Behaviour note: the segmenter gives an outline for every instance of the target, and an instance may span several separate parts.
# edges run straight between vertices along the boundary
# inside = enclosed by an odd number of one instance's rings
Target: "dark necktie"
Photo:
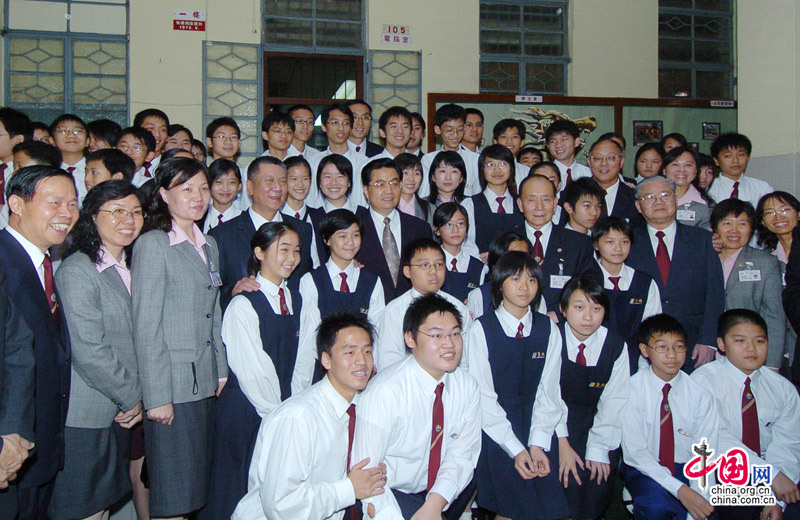
[[[758,415],[755,397],[751,391],[750,384],[751,380],[748,376],[745,381],[741,402],[742,428],[742,442],[749,448],[755,452],[760,456],[760,437],[758,419]]]
[[[46,254],[42,264],[44,272],[44,282],[45,292],[51,313],[56,325],[56,327],[60,329],[60,319],[58,311],[58,306],[56,297],[52,263],[49,254]]]
[[[221,224],[223,221],[223,215],[221,214],[220,213],[218,217],[218,221],[217,225]]]
[[[503,202],[505,198],[504,196],[502,197],[497,197],[496,200],[498,204],[498,208],[497,213],[500,214],[506,214],[506,210],[503,206]]]
[[[382,235],[382,246],[384,254],[392,279],[394,285],[397,285],[399,267],[400,263],[400,259],[396,240],[392,232],[390,225],[391,219],[388,217],[384,217],[384,227]]]
[[[536,261],[540,264],[543,262],[544,256],[543,247],[540,238],[543,232],[537,229],[534,233],[535,239],[533,246],[533,254]]]
[[[301,213],[297,212],[295,214],[295,218],[299,220],[301,219],[300,214]]]
[[[663,386],[662,391],[663,395],[660,410],[660,426],[659,449],[659,464],[668,469],[674,475],[674,436],[672,416],[668,398],[668,394],[672,386],[668,383]]]
[[[567,168],[566,171],[566,181],[565,186],[572,182],[571,169],[572,168]]]
[[[578,347],[579,351],[576,357],[576,363],[581,366],[586,366],[586,359],[584,353],[585,348],[586,348],[585,344],[582,343],[578,345]]]
[[[350,293],[350,291],[349,287],[347,283],[347,274],[343,272],[340,273],[341,279],[340,287],[339,291],[345,293]]]
[[[739,195],[739,181],[735,181],[733,185],[733,188],[730,197],[732,199],[738,199]]]
[[[457,259],[455,258],[453,258],[451,262],[452,267],[451,270],[453,272],[458,273],[457,266]]]
[[[427,489],[429,492],[434,484],[440,467],[442,446],[443,442],[443,426],[444,418],[442,396],[444,383],[439,383],[435,390],[435,398],[433,406],[432,419],[431,448],[430,446]]]
[[[517,333],[516,332],[515,338],[524,338],[523,331],[524,327],[522,323],[521,322],[518,326]]]
[[[613,290],[620,290],[619,286],[619,282],[621,278],[620,276],[612,276],[608,278],[610,279],[609,280],[613,285]]]
[[[655,235],[658,239],[658,243],[656,251],[656,261],[664,286],[666,286],[670,270],[671,261],[669,255],[667,247],[664,241],[664,237],[665,235],[663,231],[657,231]]]
[[[144,176],[147,178],[151,178],[152,176],[150,171],[151,163],[146,161],[143,165],[144,169]]]
[[[356,146],[355,150],[357,151],[355,152],[360,152],[361,146],[359,145],[357,146]]]
[[[348,444],[347,461],[346,474],[349,474],[351,461],[351,455],[355,429],[356,417],[356,409],[355,404],[350,404],[347,410],[347,414],[349,415],[348,436]],[[357,520],[358,517],[355,504],[348,507],[346,511],[347,520]]]
[[[6,203],[5,198],[5,170],[9,167],[6,163],[0,164],[0,207]]]
[[[72,166],[67,168],[67,172],[71,174],[72,175],[76,169],[76,167]]]
[[[278,291],[281,314],[282,315],[290,315],[284,292],[284,290],[281,286]]]

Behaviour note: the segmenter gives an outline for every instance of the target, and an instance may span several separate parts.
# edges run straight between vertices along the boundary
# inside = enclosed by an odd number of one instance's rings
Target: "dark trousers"
[[[650,477],[630,466],[622,463],[621,471],[627,488],[633,497],[634,507],[634,520],[682,520],[686,518],[687,512],[679,500]],[[689,482],[683,474],[683,464],[675,464],[675,477],[689,486]],[[714,513],[709,519],[716,519]]]
[[[391,489],[392,492],[401,510],[404,519],[409,520],[424,503],[427,492],[425,491],[414,494],[408,494],[397,490]],[[446,520],[457,520],[465,510],[471,500],[476,488],[472,480],[467,486],[453,501],[441,515]]]
[[[18,520],[48,520],[47,512],[53,492],[55,478],[44,485],[28,488],[18,488],[17,494],[18,506]]]
[[[12,481],[7,489],[0,490],[0,520],[15,520],[17,513],[17,487]]]

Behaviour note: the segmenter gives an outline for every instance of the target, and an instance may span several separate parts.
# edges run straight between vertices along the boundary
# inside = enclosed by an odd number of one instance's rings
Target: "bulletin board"
[[[607,132],[614,131],[622,134],[628,142],[626,153],[627,159],[623,172],[627,176],[633,176],[633,161],[638,146],[636,142],[648,139],[659,140],[661,136],[674,132],[681,132],[700,152],[707,153],[710,144],[719,133],[737,131],[737,112],[736,103],[686,100],[662,100],[658,99],[540,96],[535,102],[520,101],[516,95],[428,93],[428,149],[433,150],[438,144],[433,129],[436,109],[445,104],[452,103],[481,110],[484,115],[484,146],[492,143],[492,128],[500,120],[506,118],[521,119],[526,125],[526,144],[532,144],[544,150],[543,133],[547,126],[556,119],[565,118],[575,121],[581,130],[581,138],[585,144],[578,156],[578,161],[585,164],[588,147],[600,136]]]

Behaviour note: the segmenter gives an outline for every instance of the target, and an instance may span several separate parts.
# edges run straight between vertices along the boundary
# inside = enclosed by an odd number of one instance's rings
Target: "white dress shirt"
[[[642,319],[643,320],[654,315],[662,313],[662,308],[658,286],[655,280],[651,280],[644,308]],[[628,291],[636,270],[624,263],[619,274],[618,286],[621,291]],[[605,289],[610,290],[614,288],[613,284],[609,279],[612,275],[608,272],[598,260],[597,262],[603,275],[604,285]]]
[[[447,250],[443,249],[445,256],[445,268],[448,272],[452,270],[452,262],[454,258],[456,261],[456,266],[458,273],[467,273],[470,262],[470,259],[474,257],[476,260],[481,261],[477,256],[470,254],[462,247],[459,253],[455,256],[448,252]],[[479,285],[483,284],[488,273],[488,267],[483,263],[480,276]]]
[[[238,216],[243,211],[234,202],[228,209],[223,212],[219,212],[214,206],[213,204],[210,204],[204,224],[202,232],[207,234],[209,230],[219,225],[220,221],[219,217],[222,216],[222,222],[226,222]]]
[[[355,201],[352,192],[351,195],[345,199],[344,204],[340,207],[333,205],[323,194],[323,202],[321,207],[325,212],[326,214],[337,209],[345,209],[350,211],[355,214],[359,206]]]
[[[0,229],[3,229],[7,226],[9,218],[9,211],[6,198],[7,198],[7,194],[5,194],[6,199],[0,200]],[[13,160],[6,163],[6,168],[3,173],[5,186],[11,178],[14,172]]]
[[[539,239],[542,246],[542,251],[544,255],[546,255],[550,237],[553,227],[553,222],[551,221],[544,225],[540,230],[542,233]],[[526,221],[525,224],[525,230],[526,236],[532,245],[535,246],[536,240],[535,232],[538,231]]]
[[[519,187],[524,179],[529,175],[530,171],[530,167],[526,165],[522,164],[515,160],[515,180],[518,193],[519,191]]]
[[[470,373],[478,382],[480,389],[482,429],[512,458],[526,448],[513,433],[505,411],[500,405],[495,391],[488,351],[488,342],[495,338],[487,338],[481,323],[476,321],[469,332],[468,369]],[[534,445],[549,451],[553,433],[566,408],[562,401],[559,382],[561,367],[561,335],[556,325],[547,317],[550,328],[550,333],[543,370],[538,386],[532,412],[532,420],[527,442],[528,447]],[[520,322],[523,326],[523,336],[529,337],[532,329],[533,313],[529,311],[519,320],[506,311],[503,305],[494,311],[506,336],[515,338]]]
[[[476,237],[476,228],[474,204],[472,198],[465,198],[461,203],[467,212],[468,227],[467,236],[462,247],[466,247],[473,256],[478,256],[478,249],[475,243]],[[482,192],[485,196],[492,213],[497,213],[498,209],[500,205],[497,201],[498,195],[488,187]],[[503,195],[504,199],[502,205],[507,214],[513,214],[515,202],[513,197],[507,189]]]
[[[762,180],[750,177],[743,173],[739,178],[738,193],[738,199],[749,202],[756,207],[761,197],[774,191],[770,184]],[[733,190],[734,180],[720,174],[713,182],[709,188],[708,193],[716,202],[720,202],[729,198]]]
[[[316,343],[317,336],[316,331],[321,322],[321,317],[318,301],[319,290],[314,281],[312,273],[305,273],[300,281],[299,290],[303,300],[303,305],[301,311],[301,320],[304,325],[301,332],[292,386],[293,394],[310,386],[312,381],[315,362],[318,358]],[[355,267],[353,261],[342,271],[330,258],[325,264],[335,292],[339,291],[342,279],[340,273],[344,272],[347,276],[347,283],[352,293],[357,289],[361,269]],[[378,277],[370,297],[368,319],[375,327],[379,323],[385,307],[384,293],[381,281]]]
[[[287,202],[282,207],[280,211],[282,214],[308,222],[305,218],[308,210],[308,206],[304,202],[301,208],[297,210],[293,209]]]
[[[590,168],[575,161],[574,161],[572,165],[565,165],[557,160],[553,160],[559,170],[561,181],[561,192],[566,187],[567,181],[566,169],[570,168],[570,175],[572,180],[576,180],[583,177],[591,177],[592,175]]]
[[[474,289],[469,293],[466,305],[471,318],[476,320],[483,315],[484,302],[483,301],[483,295],[479,287]],[[547,314],[547,308],[544,296],[540,297],[540,303],[536,311],[543,314]]]
[[[228,363],[231,369],[238,379],[240,388],[262,418],[266,417],[281,401],[281,391],[277,373],[271,358],[264,350],[259,327],[259,317],[249,300],[243,295],[237,295],[231,301],[224,314],[222,324],[222,337],[226,346]],[[278,291],[279,287],[258,274],[255,279],[260,285],[260,290],[266,297],[273,311],[277,314],[281,314]],[[291,294],[284,280],[280,287],[284,289],[285,300],[290,314],[294,314]],[[300,330],[304,330],[303,316],[301,312]],[[295,366],[292,381],[297,377],[297,366]]]
[[[44,268],[43,264],[45,257],[45,253],[42,252],[39,247],[35,245],[26,238],[10,225],[6,228],[12,236],[23,248],[28,255],[33,265],[37,272],[43,290],[45,289],[44,272]],[[55,266],[53,270],[55,273]]]
[[[365,138],[360,144],[357,144],[348,139],[347,141],[348,149],[349,151],[362,157],[367,160],[366,153],[367,147],[367,143],[368,139]]]
[[[611,186],[607,188],[604,188],[605,192],[605,200],[607,215],[611,215],[613,210],[619,188],[620,182],[617,177],[617,181]]]
[[[663,229],[664,235],[663,239],[668,251],[670,259],[672,259],[677,229],[677,225],[674,220],[670,225]],[[652,249],[655,255],[657,251],[659,240],[656,234],[659,230],[647,224],[646,227],[647,232],[650,239]]]
[[[439,494],[450,504],[470,481],[480,452],[481,438],[480,390],[477,383],[465,370],[458,368],[437,381],[422,368],[412,355],[403,361],[378,373],[362,394],[358,407],[355,436],[351,461],[360,461],[369,456],[371,465],[382,463],[386,465],[386,485],[384,494],[362,500],[365,516],[369,503],[375,506],[375,520],[402,520],[403,516],[391,490],[395,489],[407,493],[418,493],[426,490],[432,427],[432,413],[436,385],[444,383],[442,399],[444,418],[440,467],[435,482],[430,492]]]
[[[85,184],[85,174],[86,160],[83,156],[79,161],[72,165],[62,162],[60,166],[63,169],[69,172],[69,168],[75,168],[71,173],[75,182],[75,185],[79,202],[81,204],[87,193],[87,190]]]
[[[233,520],[280,519],[284,520],[329,519],[338,520],[343,518],[345,508],[355,503],[355,492],[347,473],[346,463],[347,459],[349,418],[347,411],[351,403],[336,391],[326,375],[322,380],[303,392],[288,399],[278,407],[261,423],[248,476],[248,492],[237,506],[232,516]],[[357,394],[352,402],[357,404]]]
[[[361,177],[361,171],[364,165],[369,162],[366,157],[357,153],[353,150],[349,150],[343,156],[349,160],[353,168],[352,189],[351,194],[349,198],[356,204],[366,206],[368,205],[363,192],[363,187]],[[309,192],[305,202],[313,207],[321,207],[324,198],[317,186],[317,172],[319,165],[323,158],[333,153],[329,147],[312,157],[307,159],[310,165],[311,173],[311,179]]]
[[[569,222],[564,225],[565,229],[589,236],[591,235],[591,229],[589,229],[585,232],[582,232],[575,229],[571,226]]]
[[[287,151],[287,157],[301,155],[307,160],[319,154],[320,152],[319,150],[310,146],[306,144],[302,152],[297,149],[294,144],[290,144],[290,145]]]
[[[467,174],[465,181],[464,197],[468,197],[480,193],[481,190],[478,173],[478,166],[479,154],[473,152],[465,148],[461,147],[457,152],[463,159],[465,163]],[[426,154],[421,158],[422,170],[422,181],[419,188],[418,194],[422,197],[427,197],[430,193],[430,186],[429,182],[430,173],[430,169],[434,159],[441,150],[437,150]]]
[[[256,230],[258,230],[263,224],[271,222],[283,222],[282,214],[280,211],[276,212],[272,220],[268,220],[255,211],[251,207],[248,212]],[[315,240],[315,234],[312,224],[311,229],[311,243],[309,244],[310,254],[312,261],[313,268],[319,267],[320,262]]]
[[[776,472],[781,471],[793,482],[797,482],[800,478],[800,399],[792,384],[782,376],[763,366],[748,376],[724,357],[698,368],[690,377],[709,391],[715,398],[723,426],[720,441],[720,449],[715,456],[733,447],[744,449],[748,454],[751,464],[772,464]],[[750,389],[755,397],[758,418],[761,453],[760,457],[742,443],[741,402],[746,377],[751,378]]]
[[[601,394],[592,426],[588,434],[586,448],[585,459],[608,464],[609,462],[608,452],[618,448],[621,440],[621,424],[624,408],[628,400],[630,385],[628,346],[623,346],[621,353],[614,362],[610,377]],[[568,324],[565,327],[565,338],[567,349],[567,358],[574,363],[579,352],[579,344],[585,344],[584,354],[587,368],[597,366],[609,330],[602,326],[584,341],[577,340]],[[556,431],[557,437],[568,437],[569,433],[567,427],[568,408],[562,401],[563,412]]]
[[[660,410],[663,395],[661,390],[667,382],[655,375],[650,366],[640,370],[631,377],[630,397],[623,413],[622,430],[622,446],[624,462],[656,481],[660,486],[677,498],[677,492],[684,483],[672,476],[668,470],[659,464]],[[682,464],[695,457],[691,446],[707,438],[709,447],[717,453],[720,416],[713,395],[683,372],[679,371],[675,377],[668,382],[671,386],[668,396],[672,417],[674,441],[674,463]],[[692,480],[691,488],[702,494],[698,480]],[[714,483],[713,475],[709,474],[709,489]]]
[[[406,348],[403,330],[403,319],[408,308],[415,299],[423,295],[413,288],[407,291],[387,304],[378,325],[378,339],[376,347],[373,351],[374,362],[376,367],[379,371],[410,356]],[[472,320],[465,305],[455,297],[439,289],[436,294],[444,298],[456,306],[457,310],[461,313],[462,323],[462,330],[464,334],[464,349],[466,350],[468,343],[467,336]],[[466,356],[462,356],[460,365],[464,366],[466,362]]]
[[[148,181],[154,178],[154,173],[155,167],[151,164],[149,169],[150,177],[145,176],[145,167],[143,166],[135,172],[131,182],[135,187],[139,188],[143,185]]]

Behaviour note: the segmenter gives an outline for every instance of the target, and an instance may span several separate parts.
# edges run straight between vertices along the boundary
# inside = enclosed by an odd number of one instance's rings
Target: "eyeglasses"
[[[434,263],[426,262],[421,262],[417,264],[409,264],[409,266],[414,266],[419,268],[425,271],[429,271],[433,267],[438,271],[442,271],[446,268],[444,262],[438,262]]]
[[[126,144],[119,144],[118,146],[117,144],[117,149],[125,153],[131,151],[138,154],[147,149],[139,145],[129,146]]]
[[[458,127],[453,127],[443,128],[442,131],[444,134],[449,136],[456,135],[459,133],[463,133],[464,131],[464,126],[460,126]]]
[[[456,223],[449,222],[441,226],[441,228],[443,228],[447,230],[459,229],[460,230],[465,229],[467,226],[467,222],[463,221],[460,221]]]
[[[418,332],[435,340],[436,341],[440,341],[445,339],[449,339],[455,342],[463,340],[463,331],[455,331],[449,334],[437,333],[427,333],[419,329]]]
[[[369,115],[357,116],[359,115],[354,115],[354,121],[359,121],[370,122],[372,119],[373,118]]]
[[[77,127],[73,128],[65,127],[58,127],[53,131],[56,133],[63,136],[68,135],[66,134],[71,133],[74,135],[79,135],[87,133],[83,128]]]
[[[672,192],[664,191],[666,192],[655,193],[642,196],[640,199],[644,204],[653,204],[657,200],[665,202],[676,195]]]
[[[308,119],[296,118],[298,119],[294,119],[295,124],[298,125],[304,124],[307,125],[313,125],[314,123],[314,119]]]
[[[133,218],[135,220],[143,220],[144,216],[142,209],[135,210],[131,212],[122,208],[117,208],[112,210],[106,210],[100,209],[98,211],[111,213],[112,217],[117,220],[123,220],[129,217]]]
[[[652,346],[648,344],[647,347],[652,349],[659,354],[666,354],[668,351],[673,350],[677,353],[682,353],[686,352],[687,348],[685,344],[680,344],[668,346],[669,345],[662,345]]]
[[[790,206],[785,206],[774,210],[766,210],[762,212],[762,218],[772,218],[776,216],[776,215],[787,216],[791,214],[796,210]]]
[[[351,122],[347,119],[343,120],[335,119],[330,119],[327,123],[337,126],[345,127],[349,127],[351,126]]]
[[[603,162],[613,163],[620,159],[621,156],[616,155],[602,156],[592,155],[588,158],[594,162],[602,163]]]
[[[509,163],[505,161],[491,161],[485,163],[484,167],[490,169],[504,169],[508,167]]]
[[[231,135],[223,134],[218,134],[213,136],[213,139],[217,139],[221,141],[224,141],[228,140],[232,142],[238,142],[240,138],[236,135],[235,134]]]
[[[387,187],[391,189],[394,189],[400,186],[400,180],[393,180],[388,182],[384,181],[377,181],[368,185],[371,186],[379,190],[381,190]]]

